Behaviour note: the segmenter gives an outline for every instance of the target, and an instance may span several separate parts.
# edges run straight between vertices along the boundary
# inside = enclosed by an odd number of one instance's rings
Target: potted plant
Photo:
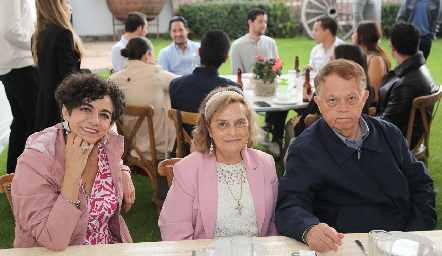
[[[276,94],[276,89],[278,85],[277,76],[281,75],[283,63],[279,58],[270,58],[266,59],[261,56],[256,56],[253,71],[254,76],[250,79],[250,83],[254,85],[254,93],[259,96],[271,96]]]

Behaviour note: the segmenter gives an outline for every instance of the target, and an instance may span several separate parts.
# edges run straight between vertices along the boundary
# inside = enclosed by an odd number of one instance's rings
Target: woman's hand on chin
[[[66,149],[65,152],[65,162],[66,174],[71,175],[75,177],[80,177],[86,165],[88,158],[89,154],[91,153],[93,149],[95,144],[90,144],[82,139],[81,137],[71,133],[67,135]]]

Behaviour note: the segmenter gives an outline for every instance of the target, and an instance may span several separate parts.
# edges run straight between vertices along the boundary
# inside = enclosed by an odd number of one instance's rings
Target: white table
[[[301,101],[295,104],[277,104],[272,100],[279,97],[278,93],[273,96],[258,96],[254,94],[253,88],[248,88],[243,88],[245,96],[248,101],[253,109],[257,112],[262,112],[283,111],[290,110],[305,109],[309,103],[301,102]],[[271,107],[261,107],[255,104],[253,104],[258,101],[263,101],[269,104]],[[237,75],[220,75],[223,77],[229,79],[233,81],[237,81]],[[248,78],[242,78],[243,84],[247,84]]]
[[[189,256],[192,250],[198,250],[206,246],[216,240],[207,239],[203,240],[196,240],[165,242],[148,242],[128,244],[99,245],[89,246],[70,246],[61,252],[54,252],[42,247],[13,249],[0,250],[0,255],[4,256],[27,255],[48,256],[52,255],[87,256],[92,255],[97,256],[101,255],[105,256],[124,255],[133,256],[142,255],[165,256]],[[258,237],[253,239],[263,244],[266,248],[267,256],[291,256],[291,253],[309,249],[306,245],[293,239],[282,236],[277,236],[273,237]],[[352,234],[346,234],[343,243],[338,252],[317,253],[318,256],[340,255],[351,256],[365,255],[353,240],[359,239],[365,247],[368,248],[368,235],[365,233],[354,233]],[[414,232],[413,233],[429,238],[434,243],[439,246],[439,253],[442,245],[442,230]]]

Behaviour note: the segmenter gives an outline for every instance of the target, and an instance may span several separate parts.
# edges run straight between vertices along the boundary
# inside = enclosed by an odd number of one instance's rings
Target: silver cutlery
[[[361,249],[364,253],[364,254],[368,255],[368,253],[361,242],[359,240],[355,240],[356,243]]]

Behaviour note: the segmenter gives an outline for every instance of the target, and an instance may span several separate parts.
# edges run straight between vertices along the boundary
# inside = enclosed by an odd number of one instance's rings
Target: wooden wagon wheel
[[[301,10],[301,20],[305,30],[312,39],[312,33],[314,22],[318,19],[327,16],[336,20],[338,24],[338,32],[337,36],[344,40],[348,39],[352,35],[353,29],[353,25],[352,0],[303,0]]]

